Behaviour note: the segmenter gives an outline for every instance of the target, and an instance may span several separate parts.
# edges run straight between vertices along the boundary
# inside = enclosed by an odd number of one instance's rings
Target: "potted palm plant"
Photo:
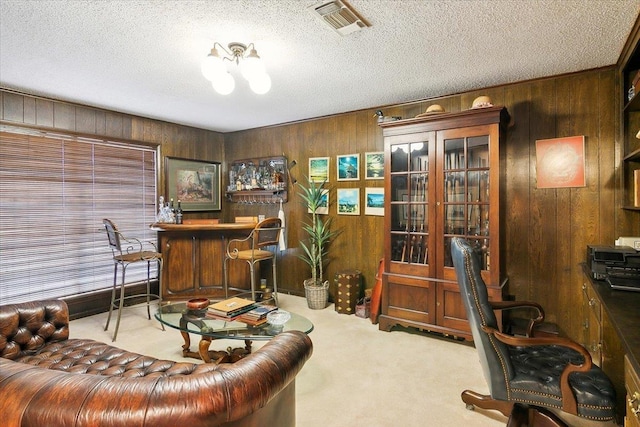
[[[325,220],[317,212],[322,206],[326,206],[327,199],[326,181],[321,182],[315,182],[306,177],[307,185],[302,187],[300,194],[305,206],[311,213],[311,221],[303,223],[303,229],[307,235],[307,239],[300,242],[303,250],[299,257],[309,265],[312,276],[304,281],[305,294],[309,308],[314,309],[322,309],[327,307],[329,282],[324,279],[324,267],[328,260],[328,245],[337,232],[330,230],[331,217]]]

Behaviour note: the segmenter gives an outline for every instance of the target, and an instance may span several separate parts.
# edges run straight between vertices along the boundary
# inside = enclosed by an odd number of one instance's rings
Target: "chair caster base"
[[[466,406],[467,409],[472,409],[476,407],[487,410],[496,410],[503,414],[504,416],[509,417],[515,403],[497,400],[488,395],[482,395],[476,392],[469,390],[462,391],[461,397]]]

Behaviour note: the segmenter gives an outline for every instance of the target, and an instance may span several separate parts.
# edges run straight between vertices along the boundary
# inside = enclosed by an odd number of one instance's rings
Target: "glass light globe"
[[[222,95],[227,95],[234,91],[235,85],[235,81],[231,75],[232,74],[226,73],[221,74],[217,76],[215,81],[211,82],[214,89],[217,92]]]
[[[253,76],[250,81],[250,89],[257,94],[265,94],[270,90],[271,86],[271,80],[268,74],[264,73]]]
[[[241,60],[240,65],[240,69],[241,73],[246,80],[250,81],[255,75],[265,74],[265,67],[257,53],[255,49],[252,49],[250,53],[246,57]]]
[[[204,59],[201,64],[201,71],[203,75],[207,80],[212,81],[216,80],[218,76],[227,72],[225,65],[222,59],[217,53],[218,50],[212,49],[211,53],[206,57]]]

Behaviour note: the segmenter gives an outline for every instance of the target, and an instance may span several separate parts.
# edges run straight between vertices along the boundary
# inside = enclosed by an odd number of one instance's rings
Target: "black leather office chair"
[[[528,323],[529,335],[533,334],[535,325],[541,323],[545,313],[537,303],[511,301],[489,302],[486,286],[482,278],[478,255],[465,239],[453,238],[451,251],[463,301],[484,375],[489,387],[490,395],[482,395],[466,389],[462,394],[462,399],[470,410],[475,407],[497,410],[509,418],[508,426],[575,426],[581,419],[611,423],[616,417],[616,399],[613,384],[598,366],[593,365],[589,352],[578,344],[566,338],[554,337],[541,338],[511,336],[500,331],[494,311],[522,307],[536,308],[539,315]]]

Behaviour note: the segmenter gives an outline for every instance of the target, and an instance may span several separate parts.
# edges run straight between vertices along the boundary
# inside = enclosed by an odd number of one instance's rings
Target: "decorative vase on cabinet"
[[[380,330],[389,330],[395,325],[411,327],[461,338],[472,339],[461,299],[450,252],[451,241],[454,236],[465,237],[476,247],[483,265],[482,275],[487,285],[492,301],[502,300],[502,289],[506,280],[501,273],[501,230],[500,199],[505,187],[501,165],[504,154],[504,136],[509,117],[506,108],[492,106],[453,113],[443,113],[410,119],[381,123],[385,144],[385,273],[383,277],[382,309],[379,321]]]

